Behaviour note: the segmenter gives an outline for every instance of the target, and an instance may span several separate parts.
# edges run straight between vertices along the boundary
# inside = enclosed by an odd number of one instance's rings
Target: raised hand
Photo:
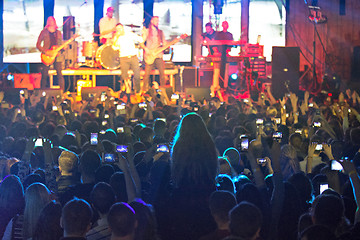
[[[298,101],[298,98],[296,94],[294,93],[290,93],[290,97],[289,97],[292,104],[293,106],[295,104],[296,105]]]
[[[341,159],[343,160],[339,160],[340,163],[347,174],[349,174],[355,171],[356,173],[356,168],[354,164],[354,163],[349,160],[345,160]]]
[[[332,152],[332,150],[331,145],[325,144],[323,144],[324,153],[327,155],[330,160],[334,159]]]
[[[338,99],[339,103],[344,102],[344,94],[341,92],[339,95]]]
[[[311,158],[314,154],[317,144],[316,142],[312,142],[314,143],[310,143],[308,149],[308,156],[311,156]]]
[[[349,89],[347,89],[346,92],[347,97],[350,99],[351,99],[351,90]]]
[[[305,91],[304,96],[304,100],[307,102],[309,99],[309,92],[307,91]]]
[[[280,103],[282,107],[285,106],[285,105],[287,101],[287,97],[285,95],[283,98],[279,100]]]

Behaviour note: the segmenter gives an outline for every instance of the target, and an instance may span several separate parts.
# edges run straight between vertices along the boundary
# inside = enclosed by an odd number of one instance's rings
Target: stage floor
[[[119,69],[112,70],[108,69],[85,68],[84,68],[81,68],[77,69],[66,69],[62,70],[62,74],[65,76],[75,76],[80,75],[87,76],[84,78],[92,80],[92,87],[96,87],[96,76],[106,75],[111,76],[120,76],[121,74],[121,70]],[[165,75],[169,76],[169,78],[170,84],[173,89],[174,92],[175,90],[175,80],[174,75],[178,74],[178,72],[179,72],[177,67],[176,67],[172,69],[165,69]],[[56,88],[59,86],[54,86],[53,83],[53,76],[57,74],[55,69],[50,69],[49,72],[50,88]],[[156,69],[151,71],[151,75],[159,75],[159,71]],[[142,70],[140,72],[140,76],[143,77],[146,71]],[[132,75],[134,71],[130,70],[128,73]]]

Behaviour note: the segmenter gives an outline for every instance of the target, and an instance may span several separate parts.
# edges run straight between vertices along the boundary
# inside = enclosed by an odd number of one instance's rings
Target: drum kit
[[[84,66],[102,68],[112,70],[120,68],[119,50],[113,49],[111,44],[105,44],[98,47],[98,42],[94,41],[82,41],[82,50],[81,52],[83,57],[85,57],[85,63],[83,63]],[[137,25],[129,24],[124,26],[126,26],[132,29],[141,27]],[[141,57],[141,52],[139,47],[139,57]]]

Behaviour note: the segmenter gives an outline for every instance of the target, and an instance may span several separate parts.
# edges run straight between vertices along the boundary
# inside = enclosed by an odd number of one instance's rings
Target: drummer
[[[134,75],[134,89],[136,94],[140,94],[140,71],[139,60],[137,57],[138,50],[135,44],[138,43],[143,43],[144,41],[142,37],[130,31],[125,31],[124,26],[120,23],[116,25],[116,30],[114,38],[113,49],[119,50],[120,54],[120,62],[121,76],[125,84],[131,81],[128,72],[129,68],[133,71]]]
[[[100,35],[100,43],[102,44],[111,43],[115,29],[116,25],[116,21],[113,17],[114,9],[113,7],[108,7],[107,9],[106,16],[100,19],[99,23]]]

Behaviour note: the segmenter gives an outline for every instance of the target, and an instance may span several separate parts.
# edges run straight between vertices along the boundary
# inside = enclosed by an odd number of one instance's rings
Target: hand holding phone
[[[159,153],[159,152],[168,153],[169,151],[169,149],[166,144],[159,144],[158,143],[156,152]]]
[[[319,193],[321,194],[326,190],[329,188],[328,185],[328,183],[320,183],[319,186]]]
[[[98,133],[91,133],[90,142],[91,145],[97,145],[98,143]]]
[[[320,129],[321,125],[321,122],[314,122],[313,125],[315,127],[319,127]]]
[[[106,163],[114,163],[115,161],[115,155],[110,153],[105,153],[104,156],[104,160],[102,160]]]
[[[258,125],[262,125],[264,121],[264,119],[259,118],[257,119],[256,120],[256,124]]]
[[[267,160],[265,159],[267,158],[257,158],[257,164],[261,165],[265,165]]]
[[[243,151],[247,151],[249,147],[249,139],[247,138],[241,138],[240,142],[241,140],[241,149],[239,150]]]
[[[116,148],[116,152],[125,153],[129,152],[128,151],[128,146],[126,145],[117,145]]]
[[[43,145],[43,139],[40,137],[36,139],[34,147],[42,147]]]
[[[324,150],[323,149],[323,145],[321,144],[317,144],[315,150],[320,151]]]
[[[330,168],[332,169],[330,170],[337,171],[343,171],[343,167],[342,167],[341,163],[335,160],[332,160],[330,164],[331,164]]]
[[[273,138],[276,139],[281,139],[282,137],[282,132],[274,132],[273,134]]]

